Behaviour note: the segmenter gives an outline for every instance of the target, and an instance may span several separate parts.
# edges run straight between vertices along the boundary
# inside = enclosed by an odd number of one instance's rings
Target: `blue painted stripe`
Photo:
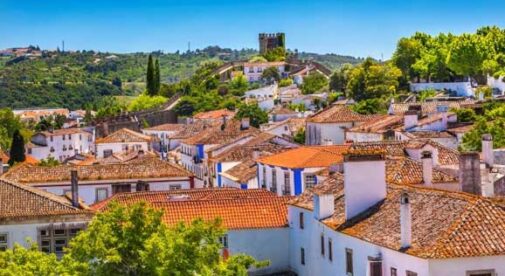
[[[204,145],[202,144],[197,144],[198,156],[200,159],[204,159]]]
[[[302,169],[292,169],[294,176],[294,181],[295,195],[298,195],[302,193],[302,179],[301,172],[304,170]]]
[[[218,187],[221,187],[222,181],[221,174],[220,174],[222,171],[222,165],[221,163],[217,163],[217,177]]]
[[[248,188],[247,184],[242,184],[240,185],[241,189],[247,189]]]

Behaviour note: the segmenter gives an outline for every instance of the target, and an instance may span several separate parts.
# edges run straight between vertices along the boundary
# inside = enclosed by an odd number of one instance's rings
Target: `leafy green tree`
[[[162,106],[167,100],[165,97],[161,96],[150,96],[146,94],[141,94],[132,101],[128,106],[128,110],[131,111],[135,111],[146,110],[156,108]]]
[[[155,70],[152,55],[150,54],[148,58],[147,70],[146,75],[146,85],[147,93],[152,96],[156,95],[155,73]]]
[[[294,142],[301,144],[305,144],[305,139],[306,135],[305,130],[303,127],[302,129],[298,130],[295,134],[293,138]]]
[[[279,87],[285,87],[289,86],[293,84],[293,80],[290,78],[284,78],[279,81]]]
[[[196,102],[194,98],[185,96],[186,97],[181,98],[180,100],[174,108],[174,111],[180,116],[191,116],[196,110]]]
[[[236,119],[249,118],[250,120],[250,125],[259,128],[260,125],[268,122],[268,114],[259,107],[258,104],[241,104],[236,114]]]
[[[37,244],[33,243],[28,249],[16,243],[13,248],[4,251],[0,251],[0,275],[64,275],[64,267],[61,266],[55,254],[47,254],[39,250]]]
[[[368,99],[358,102],[352,106],[352,110],[358,113],[367,115],[368,114],[379,114],[377,113],[383,114],[387,112],[387,107],[384,101],[380,99],[376,98],[372,99]]]
[[[328,80],[326,77],[319,73],[313,73],[303,78],[303,82],[301,86],[302,93],[305,94],[312,94],[319,91],[324,88],[328,86]]]
[[[472,122],[476,120],[477,116],[474,110],[469,108],[463,108],[459,109],[451,110],[456,114],[458,122]]]
[[[10,154],[9,165],[12,166],[17,163],[22,162],[24,162],[26,159],[25,153],[24,140],[19,130],[16,130],[13,135],[12,140],[12,142],[10,150]]]
[[[429,89],[427,90],[421,91],[417,96],[417,97],[420,102],[424,102],[427,99],[436,96],[437,92],[437,91],[433,89]]]
[[[407,81],[416,77],[418,77],[417,73],[412,67],[416,62],[420,58],[423,47],[422,42],[415,38],[402,38],[398,41],[396,50],[393,56],[393,62],[402,72]]]
[[[505,120],[501,118],[489,122],[483,117],[479,117],[476,121],[472,130],[466,133],[463,137],[462,142],[460,146],[460,150],[467,151],[481,151],[481,145],[482,135],[487,134],[491,134],[493,137],[493,146],[497,148],[505,147]]]
[[[156,59],[154,67],[154,74],[153,78],[154,82],[154,91],[156,95],[158,95],[160,90],[160,80],[161,82],[160,75],[160,70],[159,59]]]
[[[262,74],[261,78],[265,81],[270,83],[274,81],[278,82],[280,79],[280,75],[278,71],[277,67],[267,67],[262,73]]]
[[[122,82],[120,77],[118,76],[117,76],[113,78],[112,81],[112,85],[116,86],[117,87],[121,90],[122,88]]]
[[[340,92],[345,93],[346,85],[347,87],[348,77],[349,72],[352,68],[352,64],[344,64],[341,68],[337,70],[331,75],[329,85],[331,91]]]
[[[447,62],[450,69],[456,73],[463,76],[471,76],[476,77],[482,73],[482,64],[487,58],[488,53],[485,48],[482,38],[468,34],[463,34],[454,40],[451,44]]]
[[[54,158],[54,157],[51,156],[45,159],[40,160],[38,164],[39,166],[48,167],[52,167],[56,166],[60,164],[59,161]]]
[[[248,89],[249,85],[249,83],[247,79],[244,75],[240,74],[236,76],[230,81],[230,86],[233,90],[234,89],[241,91],[244,91]]]
[[[268,61],[272,62],[277,61],[284,61],[286,58],[286,51],[284,47],[276,47],[276,48],[269,50],[264,54],[264,58]]]

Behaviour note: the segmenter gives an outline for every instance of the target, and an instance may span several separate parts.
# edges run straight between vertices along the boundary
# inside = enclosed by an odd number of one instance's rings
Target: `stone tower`
[[[271,50],[278,47],[281,47],[285,49],[285,34],[283,33],[260,33],[258,38],[259,42],[259,46],[260,54],[264,54],[269,50]]]

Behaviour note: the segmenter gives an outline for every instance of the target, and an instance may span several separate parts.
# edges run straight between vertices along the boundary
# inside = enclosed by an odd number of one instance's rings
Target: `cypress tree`
[[[152,56],[150,53],[148,60],[147,70],[146,75],[146,84],[147,94],[151,96],[155,95],[154,75],[154,68]]]
[[[160,60],[156,59],[154,69],[154,82],[155,94],[159,94],[160,86],[160,70],[159,61]]]
[[[20,130],[16,130],[13,134],[12,143],[10,150],[10,157],[9,162],[8,162],[10,166],[14,165],[16,163],[25,161],[26,157],[25,155],[24,140],[22,136],[19,131]]]

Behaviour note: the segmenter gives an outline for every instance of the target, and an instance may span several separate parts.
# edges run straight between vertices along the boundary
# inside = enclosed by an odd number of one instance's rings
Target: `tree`
[[[155,73],[155,72],[152,55],[150,54],[148,58],[147,70],[146,75],[146,85],[147,93],[152,96],[156,95]]]
[[[480,38],[469,34],[463,34],[453,41],[450,46],[450,51],[447,60],[447,64],[449,68],[459,75],[476,77],[482,73],[482,64],[484,60],[486,60],[488,54],[483,44],[484,44]]]
[[[9,165],[12,166],[17,163],[22,162],[24,162],[26,159],[25,153],[24,140],[18,129],[14,133],[12,138],[12,142],[10,150],[10,154]]]
[[[301,144],[305,144],[305,135],[306,137],[305,129],[303,128],[301,129],[299,129],[295,134],[293,138],[294,142]]]
[[[51,156],[48,157],[48,158],[40,160],[38,164],[39,166],[48,167],[52,167],[56,166],[60,164],[58,160]]]
[[[279,81],[279,87],[285,87],[289,86],[293,84],[293,80],[290,78],[284,78]]]
[[[141,94],[132,101],[128,106],[128,110],[131,111],[135,111],[146,110],[156,108],[162,106],[167,100],[165,97],[161,96],[150,96],[146,94]]]
[[[64,267],[60,265],[55,254],[47,254],[39,250],[37,244],[33,243],[28,249],[16,243],[13,248],[4,251],[0,251],[0,275],[64,275]]]
[[[303,82],[301,86],[302,93],[305,94],[312,94],[318,91],[319,91],[328,85],[328,80],[326,77],[319,73],[313,73],[303,78]]]
[[[265,265],[265,262],[257,262],[251,257],[244,255],[233,256],[225,261],[220,255],[221,245],[218,240],[225,232],[219,220],[205,221],[198,219],[189,224],[179,223],[172,227],[167,227],[162,221],[162,211],[151,208],[142,202],[127,206],[112,202],[107,211],[96,215],[86,229],[82,231],[72,240],[64,258],[80,265],[80,274],[89,275],[246,275],[248,267]]]
[[[261,78],[268,83],[272,83],[274,81],[278,82],[280,80],[280,76],[277,67],[267,67],[262,73],[262,74]]]
[[[330,80],[329,86],[331,91],[340,92],[341,92],[345,93],[346,85],[347,87],[348,77],[349,72],[352,68],[352,64],[344,64],[341,68],[337,70],[331,75]]]
[[[120,77],[118,76],[117,76],[113,78],[112,81],[112,85],[116,86],[117,87],[121,90],[122,88],[122,82]]]
[[[393,61],[396,66],[401,70],[403,75],[407,81],[414,78],[418,76],[412,67],[420,57],[423,46],[420,40],[413,38],[402,38],[398,41],[395,53],[393,55]]]
[[[250,125],[259,128],[260,125],[268,122],[268,114],[259,107],[258,104],[242,104],[239,108],[235,116],[237,119],[248,118],[250,119]]]
[[[387,108],[385,103],[384,101],[380,99],[375,98],[373,99],[369,99],[363,100],[357,103],[352,106],[352,110],[358,113],[367,115],[368,114],[374,114],[381,113],[383,114],[387,112]]]
[[[154,69],[154,78],[153,76],[154,82],[154,91],[156,95],[158,95],[160,90],[160,70],[159,59],[156,59]]]
[[[240,74],[236,76],[230,81],[230,86],[233,90],[234,89],[241,91],[244,91],[248,89],[249,83],[247,79],[244,75]]]
[[[472,122],[476,120],[477,116],[474,110],[469,108],[463,108],[459,109],[451,110],[456,114],[458,122]]]
[[[182,97],[174,108],[174,110],[178,116],[192,116],[196,109],[196,102],[194,98],[185,96],[186,97]]]
[[[276,48],[269,50],[263,55],[266,60],[271,62],[278,61],[284,61],[286,58],[286,51],[284,47],[276,47]]]

